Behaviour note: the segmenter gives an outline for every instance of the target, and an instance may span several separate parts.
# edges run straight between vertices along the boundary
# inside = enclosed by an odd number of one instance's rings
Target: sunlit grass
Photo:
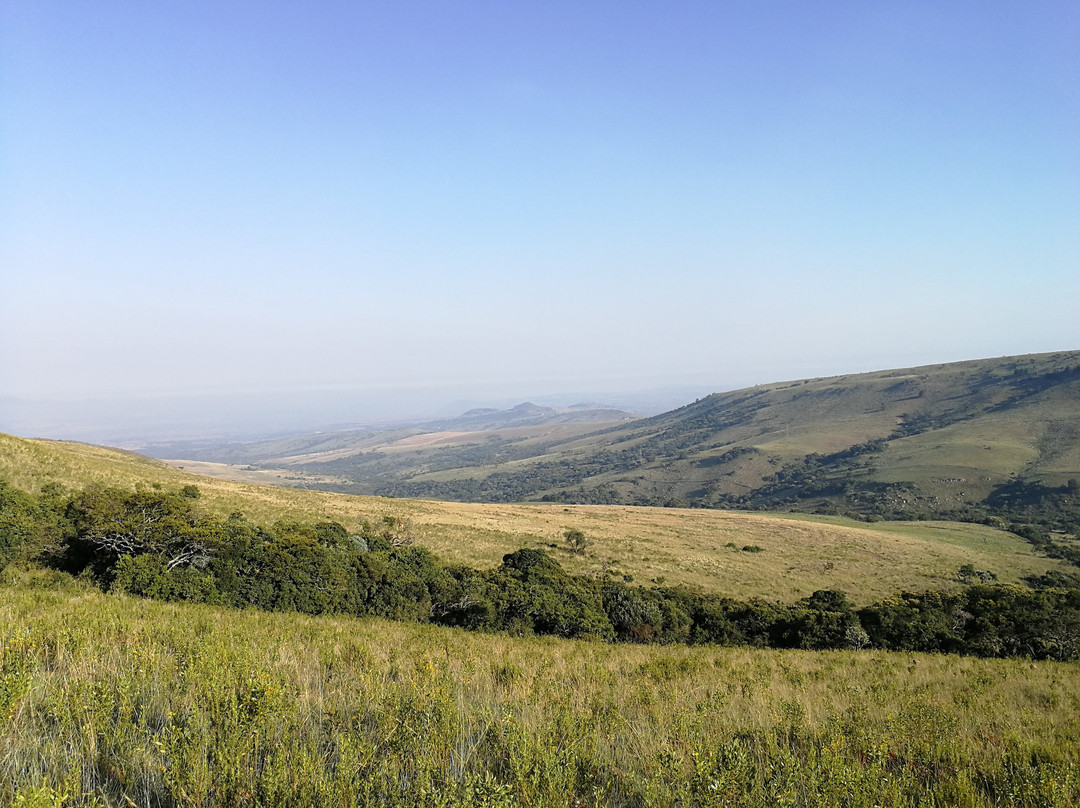
[[[176,486],[195,483],[202,492],[202,507],[221,517],[238,510],[257,523],[270,524],[281,519],[333,519],[354,530],[364,519],[378,523],[385,515],[412,519],[419,542],[450,562],[485,568],[497,566],[503,555],[525,546],[551,549],[570,572],[600,573],[604,568],[642,583],[684,584],[741,598],[757,596],[794,602],[818,589],[841,589],[863,604],[903,590],[956,587],[956,571],[965,564],[996,573],[1003,583],[1061,568],[1062,563],[1033,555],[1030,546],[1014,535],[982,526],[941,523],[861,523],[840,519],[695,509],[458,503],[354,496],[259,485],[196,476],[142,456],[80,444],[27,440],[0,435],[0,473],[15,485],[34,492],[51,479],[76,488],[94,482],[130,488],[138,482]],[[582,529],[593,543],[587,554],[566,553],[563,535],[568,528]],[[765,550],[751,555],[740,551],[750,544]]]
[[[35,798],[47,805],[548,805],[964,805],[1068,806],[1080,799],[1080,669],[1076,665],[873,652],[784,652],[747,649],[621,646],[550,639],[518,639],[373,620],[330,619],[159,603],[97,593],[54,574],[15,572],[0,593],[0,721],[0,805]]]

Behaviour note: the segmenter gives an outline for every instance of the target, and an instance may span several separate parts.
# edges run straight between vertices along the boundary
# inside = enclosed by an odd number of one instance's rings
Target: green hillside
[[[5,569],[0,588],[0,803],[24,807],[409,805],[453,806],[852,805],[1070,806],[1080,798],[1076,665],[1077,647],[1078,591],[959,584],[958,565],[996,572],[1002,582],[1061,568],[1010,533],[985,525],[928,522],[859,524],[839,517],[600,505],[450,503],[343,495],[204,478],[137,455],[98,447],[0,436],[0,476],[52,503],[61,488],[92,487],[59,508],[82,539],[105,549],[122,524],[121,541],[189,541],[195,534],[217,542],[208,566],[190,560],[175,568],[150,543],[78,576],[17,562]],[[415,539],[453,561],[494,565],[504,552],[527,545],[549,551],[525,550],[486,573],[439,565],[419,547],[390,551],[353,545],[345,530],[315,535],[294,520],[338,520],[350,531],[384,515],[415,526]],[[480,633],[429,624],[477,604],[462,595],[485,582],[500,621]],[[228,520],[153,520],[153,502],[166,502]],[[583,554],[551,545],[570,526],[591,541]],[[517,613],[539,622],[549,613],[570,618],[569,629],[503,619]],[[18,513],[19,497],[0,484],[5,519]],[[287,520],[260,537],[237,509],[264,523]],[[141,600],[126,591],[174,601],[211,599],[219,605]],[[838,592],[801,593],[833,586],[850,591],[858,611]],[[554,558],[576,572],[606,572],[590,578],[569,578]],[[672,632],[670,640],[638,630],[654,624]],[[739,603],[707,592],[768,598]],[[355,613],[326,599],[340,596],[357,606]],[[651,573],[655,588],[628,583]],[[898,588],[952,591],[897,595]],[[582,641],[515,633],[593,637]],[[329,612],[315,617],[264,610]],[[416,600],[397,597],[417,586]]]
[[[956,516],[971,508],[1015,518],[1034,510],[1080,521],[1080,512],[1071,504],[1069,482],[1080,476],[1080,351],[972,361],[766,385],[710,396],[666,414],[598,429],[578,425],[574,434],[546,431],[414,435],[364,436],[356,451],[257,458],[255,467],[311,475],[295,484],[347,492],[487,502],[554,501],[558,502],[721,507],[830,512],[905,518]]]

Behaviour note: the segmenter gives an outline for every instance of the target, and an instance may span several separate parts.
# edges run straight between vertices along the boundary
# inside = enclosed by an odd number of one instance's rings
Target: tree
[[[411,547],[416,541],[415,529],[410,519],[388,515],[383,517],[383,529],[381,536],[388,541],[391,548],[404,548]]]
[[[571,528],[564,531],[564,537],[572,552],[583,554],[591,542],[581,530],[576,528]]]
[[[36,503],[30,495],[11,486],[4,480],[0,479],[0,571],[16,556],[20,548],[31,534],[38,519]]]
[[[186,566],[205,567],[221,540],[219,523],[196,514],[190,494],[168,492],[143,488],[132,492],[116,488],[89,488],[73,499],[69,507],[69,514],[76,528],[77,539],[90,550],[88,563],[100,567],[111,567],[121,556],[148,553],[161,557],[167,571]]]

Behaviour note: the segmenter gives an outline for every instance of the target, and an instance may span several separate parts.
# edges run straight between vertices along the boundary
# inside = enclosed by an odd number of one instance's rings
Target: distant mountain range
[[[555,424],[608,422],[633,420],[637,417],[629,412],[596,404],[578,404],[567,407],[554,407],[537,405],[526,401],[507,410],[488,408],[472,409],[455,418],[433,422],[431,426],[440,430],[477,431]]]
[[[855,513],[865,516],[906,517],[958,514],[973,508],[997,513],[1049,506],[1068,513],[1073,481],[1080,476],[1080,351],[981,360],[771,384],[711,395],[684,407],[649,418],[630,420],[630,413],[602,408],[546,408],[524,403],[509,410],[472,410],[457,418],[405,430],[334,433],[200,452],[194,459],[298,470],[347,482],[312,486],[347,492],[472,501],[545,501],[726,507]]]
[[[144,454],[165,459],[184,459],[233,464],[295,465],[306,462],[327,462],[378,450],[389,451],[432,445],[444,448],[451,445],[498,442],[503,440],[497,432],[514,429],[514,441],[526,440],[535,429],[538,435],[550,436],[556,434],[563,436],[634,420],[637,416],[631,412],[598,404],[581,403],[566,407],[546,406],[525,402],[508,409],[474,408],[456,417],[395,426],[391,428],[365,427],[320,432],[253,442],[231,443],[200,441],[183,441],[154,444],[142,450]]]

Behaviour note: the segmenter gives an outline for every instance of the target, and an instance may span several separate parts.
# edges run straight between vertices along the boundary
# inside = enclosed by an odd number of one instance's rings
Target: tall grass
[[[874,806],[1066,806],[1080,804],[1080,669],[1077,665],[865,652],[786,652],[714,648],[658,648],[491,636],[374,620],[330,619],[165,604],[97,593],[51,573],[8,571],[0,596],[0,804],[64,806],[331,806],[371,805],[476,806]]]

